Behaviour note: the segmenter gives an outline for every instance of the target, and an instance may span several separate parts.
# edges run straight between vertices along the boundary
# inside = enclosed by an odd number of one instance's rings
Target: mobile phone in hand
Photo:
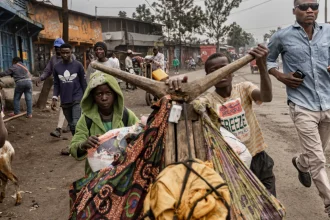
[[[292,75],[296,78],[304,79],[306,75],[302,72],[302,71],[298,70]]]

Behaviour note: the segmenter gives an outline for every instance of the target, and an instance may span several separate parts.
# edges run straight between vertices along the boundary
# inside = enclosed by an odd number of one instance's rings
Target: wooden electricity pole
[[[66,0],[62,0],[62,11],[63,27],[63,39],[65,43],[69,43],[69,22],[68,5],[68,1]]]
[[[327,20],[327,0],[325,0],[325,23],[329,22]]]
[[[53,78],[51,77],[47,78],[44,83],[36,105],[37,105],[38,108],[43,109],[46,107],[47,102],[49,93],[53,84]],[[63,35],[62,37],[65,43],[68,43],[69,41],[69,19],[68,8],[68,4],[67,0],[62,0],[62,11],[63,31]]]

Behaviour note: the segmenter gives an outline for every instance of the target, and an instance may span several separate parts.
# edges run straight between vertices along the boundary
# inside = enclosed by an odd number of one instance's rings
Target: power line
[[[152,10],[154,10],[155,13],[156,11],[149,2],[148,0],[145,0],[146,2]]]
[[[267,3],[273,0],[267,0],[267,1],[260,3],[245,9],[231,13],[229,14],[231,15],[246,11],[254,8]]]

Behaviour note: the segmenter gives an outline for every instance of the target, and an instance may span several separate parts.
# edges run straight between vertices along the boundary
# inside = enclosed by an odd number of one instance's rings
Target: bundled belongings
[[[199,113],[201,117],[203,125],[203,134],[208,150],[208,160],[212,161],[216,170],[228,185],[231,196],[231,211],[230,213],[231,219],[266,220],[274,220],[283,219],[285,215],[285,210],[283,205],[270,193],[266,189],[263,185],[252,172],[239,158],[232,148],[226,143],[219,130],[220,125],[220,121],[217,114],[210,106],[201,104],[202,103],[196,99],[193,103],[195,111]]]
[[[128,144],[122,159],[119,164],[110,166],[99,171],[91,173],[84,178],[73,183],[70,190],[71,206],[71,210],[69,219],[138,219],[142,216],[143,202],[148,188],[155,180],[162,168],[163,160],[163,153],[168,123],[168,119],[171,106],[169,102],[169,97],[165,97],[154,106],[155,109],[149,117],[148,122],[143,132]]]
[[[193,172],[189,174],[189,177],[186,183],[184,183],[184,177],[187,169],[189,169],[185,164],[171,165],[167,166],[159,175],[155,183],[150,187],[149,192],[144,202],[144,212],[148,215],[150,219],[167,220],[172,220],[175,215],[177,219],[206,220],[225,220],[229,217],[230,195],[227,185],[217,172],[215,172],[211,163],[204,163],[201,161],[197,160],[192,163],[192,168]],[[185,191],[180,195],[183,186]],[[179,202],[180,205],[177,209],[176,207]]]

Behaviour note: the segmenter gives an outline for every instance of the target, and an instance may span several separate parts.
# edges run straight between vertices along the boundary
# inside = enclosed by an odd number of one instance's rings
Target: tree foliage
[[[246,32],[235,22],[229,26],[228,39],[229,37],[228,44],[232,46],[238,51],[239,47],[244,47],[242,46],[248,45],[252,35]]]
[[[264,34],[264,40],[265,42],[272,37],[273,34],[275,34],[276,30],[270,30],[268,33]],[[280,30],[282,28],[280,27],[279,26],[277,30]]]
[[[202,33],[203,31],[202,27],[205,20],[205,15],[201,7],[194,5],[194,0],[159,0],[158,2],[154,3],[157,13],[156,19],[160,22],[162,22],[167,30],[165,33],[170,36],[166,36],[171,39],[182,41],[186,41],[187,39],[191,40],[191,35],[194,33]]]
[[[133,13],[132,16],[134,19],[142,21],[150,22],[154,22],[155,20],[155,16],[153,15],[152,14],[149,8],[144,4],[141,5],[140,5],[136,8],[136,12]]]
[[[126,18],[127,17],[127,13],[124,11],[119,11],[119,12],[118,16],[122,18]]]
[[[219,50],[219,46],[220,44],[221,38],[227,34],[230,29],[230,27],[226,26],[225,23],[227,21],[227,17],[229,16],[231,11],[233,8],[237,8],[242,1],[243,0],[230,0],[232,1],[224,0],[205,0],[206,14],[205,30],[206,30],[205,34],[210,38],[216,41],[217,46],[217,50]]]

